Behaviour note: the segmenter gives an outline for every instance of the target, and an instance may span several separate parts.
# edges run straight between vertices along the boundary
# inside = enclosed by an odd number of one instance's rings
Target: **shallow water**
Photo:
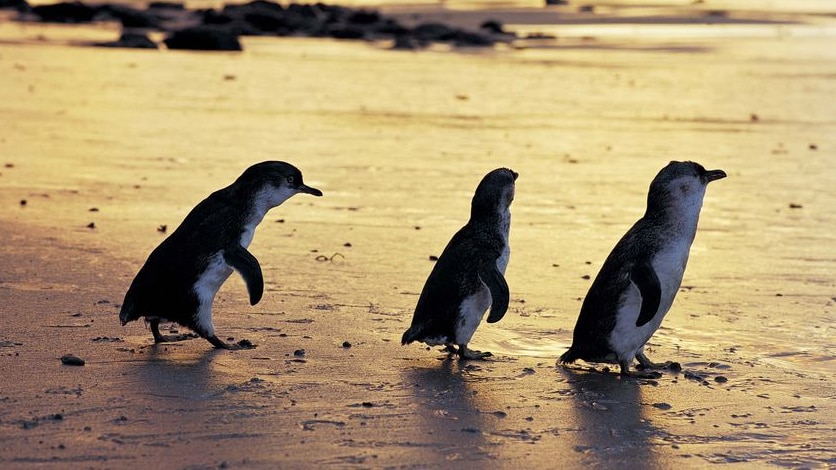
[[[10,164],[0,179],[4,221],[63,229],[90,242],[91,255],[113,257],[125,265],[123,284],[160,239],[159,224],[173,228],[201,197],[230,182],[247,164],[266,159],[288,160],[301,168],[308,184],[324,190],[324,199],[299,196],[267,216],[251,247],[263,265],[267,297],[303,298],[310,308],[362,326],[396,344],[431,266],[428,255],[438,255],[451,235],[465,222],[473,189],[486,171],[504,165],[519,172],[511,232],[512,254],[507,276],[512,294],[511,311],[500,324],[481,326],[471,345],[508,357],[535,357],[551,363],[568,345],[581,300],[611,247],[643,212],[647,186],[655,173],[671,159],[696,161],[730,175],[710,185],[682,289],[660,331],[651,339],[651,359],[676,360],[709,378],[721,374],[735,378],[729,389],[750,390],[768,378],[772,397],[809,396],[832,400],[836,348],[833,343],[836,302],[836,133],[836,79],[836,42],[831,32],[788,38],[779,35],[643,36],[642,45],[544,48],[473,53],[398,53],[369,45],[321,40],[246,38],[244,54],[103,50],[64,46],[66,40],[109,38],[114,31],[0,24],[0,54],[0,156]],[[590,405],[617,410],[643,393],[636,388],[614,390],[594,377],[576,391]],[[822,424],[799,428],[780,421],[773,431],[790,429],[802,445],[805,438],[821,443]],[[687,447],[699,444],[700,436],[671,435],[654,428],[648,440]],[[233,278],[221,291],[219,308],[236,309],[242,283]],[[268,325],[286,321],[277,299],[256,309]],[[832,435],[808,453],[813,464],[827,462]],[[647,410],[623,409],[626,434],[629,423],[645,423]],[[771,439],[750,422],[741,438],[760,443]],[[595,447],[596,435],[575,443],[580,452],[616,452]],[[781,463],[780,456],[752,452],[751,461]],[[693,419],[690,410],[667,411],[668,421]],[[704,460],[727,463],[743,457],[711,455]],[[419,382],[433,379],[431,371],[406,378]],[[576,383],[579,372],[567,372],[563,382]],[[53,208],[60,202],[75,209],[57,212]],[[727,415],[732,403],[713,412]],[[424,353],[418,347],[397,354]],[[332,261],[310,262],[321,254]]]

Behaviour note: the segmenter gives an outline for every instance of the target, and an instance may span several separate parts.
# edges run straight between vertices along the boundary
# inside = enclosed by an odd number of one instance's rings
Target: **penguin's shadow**
[[[572,368],[558,367],[558,374],[562,375],[571,388],[571,394],[578,406],[573,407],[575,426],[578,431],[578,446],[588,452],[626,453],[651,446],[650,438],[659,434],[659,429],[650,424],[642,402],[642,392],[649,382],[605,372],[582,370]]]
[[[481,435],[483,425],[483,418],[474,401],[477,392],[472,386],[466,375],[469,361],[461,361],[453,357],[443,358],[439,367],[418,367],[404,369],[404,379],[406,383],[412,384],[412,392],[415,400],[423,409],[422,415],[427,416],[427,427],[431,431],[437,427],[440,421],[456,422],[454,426],[469,433]]]
[[[140,390],[148,390],[153,395],[159,397],[198,400],[214,397],[220,395],[228,384],[224,383],[222,375],[218,373],[215,361],[224,351],[213,348],[207,348],[201,351],[188,350],[183,351],[166,343],[159,343],[145,348],[145,360],[137,363],[133,376],[139,381],[138,385]]]

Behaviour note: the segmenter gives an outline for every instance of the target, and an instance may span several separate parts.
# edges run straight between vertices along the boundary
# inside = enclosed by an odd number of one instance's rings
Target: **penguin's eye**
[[[295,180],[294,176],[290,175],[292,176],[287,176],[287,178],[286,178],[288,183],[293,184]]]

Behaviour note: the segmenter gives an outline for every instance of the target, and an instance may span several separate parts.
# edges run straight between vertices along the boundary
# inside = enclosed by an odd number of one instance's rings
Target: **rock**
[[[78,366],[84,366],[86,362],[82,359],[75,356],[71,354],[68,354],[61,357],[61,361],[63,365]]]
[[[506,33],[503,27],[502,23],[496,20],[487,20],[480,25],[480,29],[487,32],[494,34],[504,34]]]
[[[570,2],[567,0],[545,0],[545,4],[548,5],[568,5]]]
[[[157,16],[146,11],[142,11],[125,5],[113,4],[109,4],[101,7],[98,12],[100,16],[108,19],[112,19],[121,22],[122,26],[126,28],[155,28],[159,29],[159,20]]]
[[[395,36],[395,40],[391,48],[393,50],[415,50],[420,48],[420,44],[409,34],[400,34]],[[420,229],[416,227],[416,230]]]
[[[32,7],[32,11],[37,15],[42,22],[67,23],[84,23],[91,22],[98,12],[98,9],[84,4],[80,2],[64,2],[48,5],[40,5]]]
[[[344,39],[355,40],[364,39],[366,36],[366,30],[361,27],[349,25],[342,25],[328,28],[328,35],[336,39]]]
[[[239,41],[238,34],[230,30],[223,27],[211,26],[197,26],[170,33],[164,41],[166,45],[169,49],[216,51],[241,51],[242,47]]]
[[[27,2],[26,0],[0,0],[0,10],[5,10],[7,9],[16,10],[20,12],[23,12],[31,10],[31,6]]]
[[[155,1],[157,2],[152,2],[148,4],[148,9],[153,9],[174,10],[181,11],[185,10],[184,3],[175,2]]]
[[[494,41],[489,37],[482,34],[463,30],[456,30],[453,42],[457,47],[491,47],[494,45]]]
[[[455,38],[456,30],[444,24],[438,23],[422,23],[413,29],[412,33],[415,39],[422,41],[449,41]]]
[[[153,41],[144,33],[128,32],[123,32],[118,40],[113,42],[108,42],[95,44],[96,46],[101,47],[129,48],[146,49],[157,49],[159,48],[158,44]]]
[[[379,12],[375,11],[357,10],[348,15],[347,22],[352,24],[365,25],[371,25],[382,21],[382,17]]]

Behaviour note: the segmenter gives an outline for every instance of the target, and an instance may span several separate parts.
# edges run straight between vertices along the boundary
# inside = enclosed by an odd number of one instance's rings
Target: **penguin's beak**
[[[716,169],[718,170],[710,170],[706,171],[704,177],[707,183],[709,182],[721,179],[727,177],[727,174],[722,170]]]
[[[320,197],[324,194],[320,191],[321,190],[302,184],[297,187],[297,191],[303,193],[309,194],[315,196]]]

